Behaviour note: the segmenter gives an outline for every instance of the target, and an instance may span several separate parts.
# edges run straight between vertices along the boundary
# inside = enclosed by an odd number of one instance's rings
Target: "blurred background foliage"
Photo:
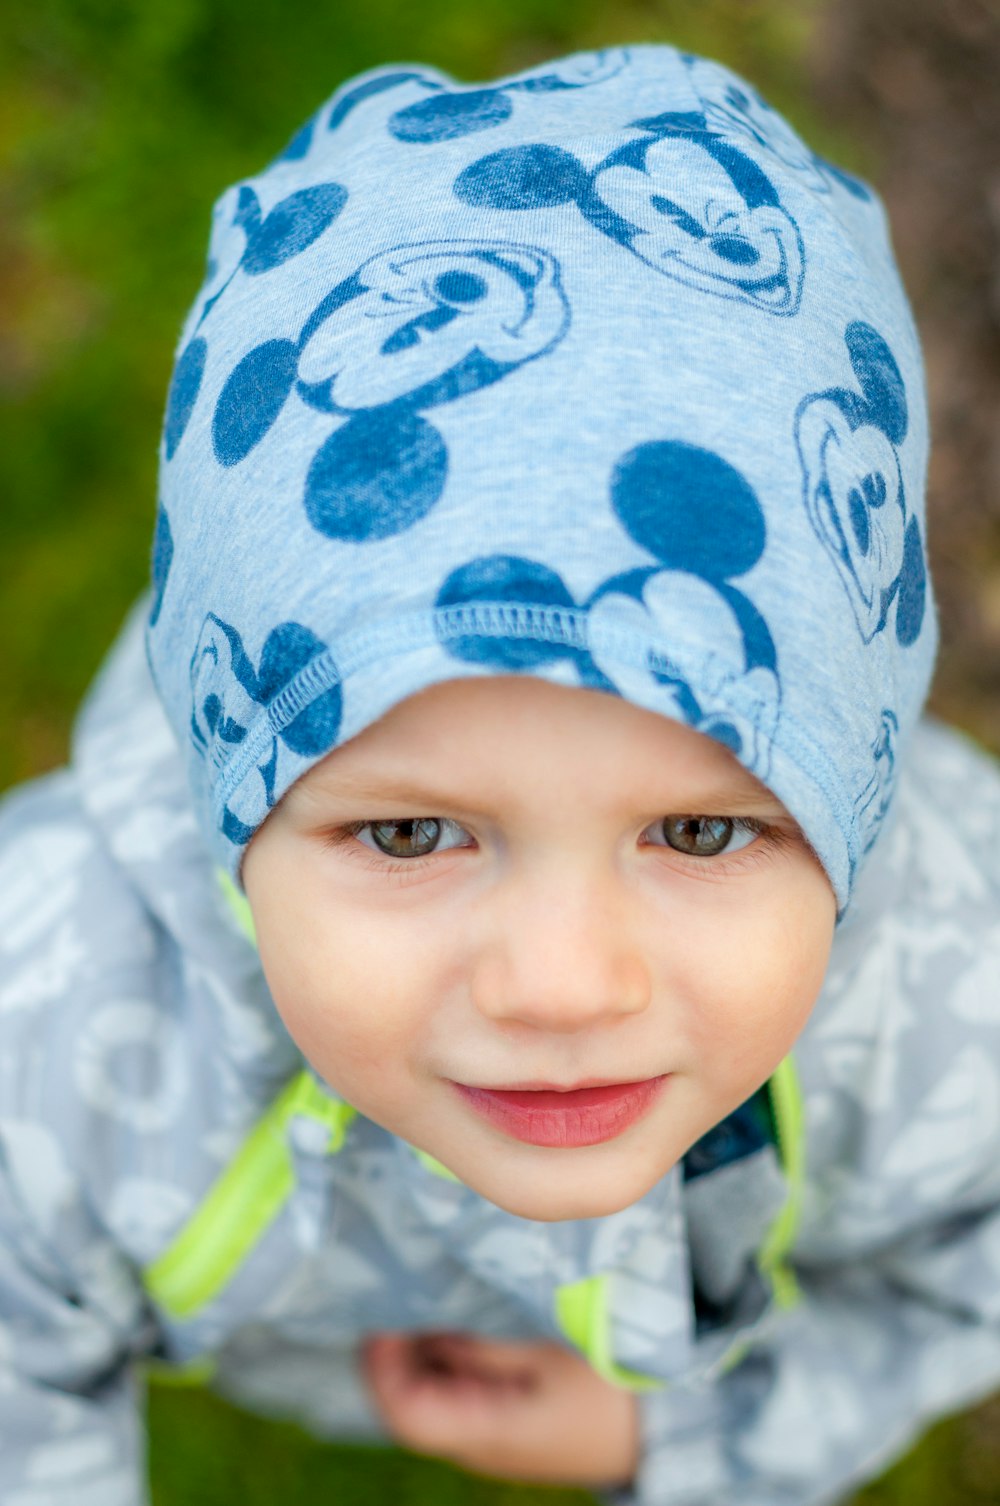
[[[1000,6],[987,0],[643,0],[338,0],[8,0],[0,11],[0,643],[0,788],[63,761],[74,708],[147,573],[162,407],[180,322],[199,285],[211,204],[226,184],[259,170],[345,77],[381,62],[428,61],[471,83],[577,49],[660,39],[715,56],[749,77],[820,151],[874,181],[884,195],[927,353],[935,447],[930,486],[930,539],[944,634],[934,708],[1000,752]],[[469,1503],[473,1506],[567,1506],[584,1496],[474,1482],[449,1467],[393,1451],[325,1446],[285,1424],[261,1425],[210,1397],[157,1391],[150,1407],[155,1506],[254,1506],[254,1502]],[[974,1506],[1000,1500],[1000,1411],[995,1403],[939,1426],[889,1477],[857,1498],[862,1506]]]

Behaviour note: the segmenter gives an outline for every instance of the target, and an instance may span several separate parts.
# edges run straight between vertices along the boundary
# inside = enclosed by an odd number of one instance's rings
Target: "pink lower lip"
[[[496,1090],[453,1084],[469,1104],[483,1117],[506,1134],[527,1143],[550,1147],[576,1147],[597,1144],[614,1138],[642,1117],[656,1099],[667,1080],[667,1074],[647,1080],[580,1089],[566,1092],[550,1090]]]

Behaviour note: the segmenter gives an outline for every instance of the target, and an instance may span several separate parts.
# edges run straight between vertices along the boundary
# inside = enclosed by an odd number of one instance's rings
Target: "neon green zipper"
[[[167,1250],[145,1270],[145,1283],[152,1298],[171,1318],[182,1320],[193,1316],[224,1288],[281,1209],[293,1186],[294,1171],[287,1139],[288,1122],[299,1115],[323,1124],[329,1132],[328,1153],[339,1151],[356,1109],[326,1093],[306,1069],[286,1085],[264,1114]]]
[[[558,1287],[555,1300],[555,1316],[561,1330],[573,1345],[580,1350],[593,1370],[608,1382],[620,1388],[641,1392],[665,1389],[663,1380],[631,1371],[616,1364],[611,1353],[611,1324],[607,1275],[596,1275]]]
[[[758,1269],[771,1283],[777,1305],[783,1309],[792,1308],[801,1298],[800,1288],[788,1262],[800,1222],[805,1182],[805,1127],[803,1101],[797,1071],[792,1056],[787,1055],[769,1079],[768,1088],[775,1128],[779,1159],[788,1185],[786,1201],[774,1221],[757,1256]]]

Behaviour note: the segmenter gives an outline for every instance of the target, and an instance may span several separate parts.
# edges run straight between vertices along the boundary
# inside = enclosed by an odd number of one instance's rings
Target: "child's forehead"
[[[390,797],[402,800],[434,795],[505,796],[542,785],[564,790],[597,788],[631,798],[644,788],[685,792],[722,804],[732,799],[780,810],[780,801],[718,741],[683,724],[606,692],[556,684],[527,675],[456,679],[436,683],[402,699],[385,714],[318,762],[295,787],[304,794]]]

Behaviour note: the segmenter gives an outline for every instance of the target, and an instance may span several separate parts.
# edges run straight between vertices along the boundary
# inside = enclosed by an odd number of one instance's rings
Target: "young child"
[[[936,645],[924,540],[925,406],[920,350],[874,193],[815,155],[750,88],[719,66],[657,45],[575,56],[476,88],[420,66],[376,70],[342,88],[263,174],[223,195],[215,212],[207,279],[185,327],[166,412],[152,597],[137,608],[80,717],[71,766],[11,796],[0,823],[0,1495],[7,1506],[134,1506],[143,1499],[138,1380],[150,1360],[207,1378],[225,1395],[336,1436],[388,1436],[490,1473],[589,1485],[625,1506],[813,1506],[878,1473],[934,1415],[972,1402],[1000,1382],[1000,778],[955,734],[919,720]]]

